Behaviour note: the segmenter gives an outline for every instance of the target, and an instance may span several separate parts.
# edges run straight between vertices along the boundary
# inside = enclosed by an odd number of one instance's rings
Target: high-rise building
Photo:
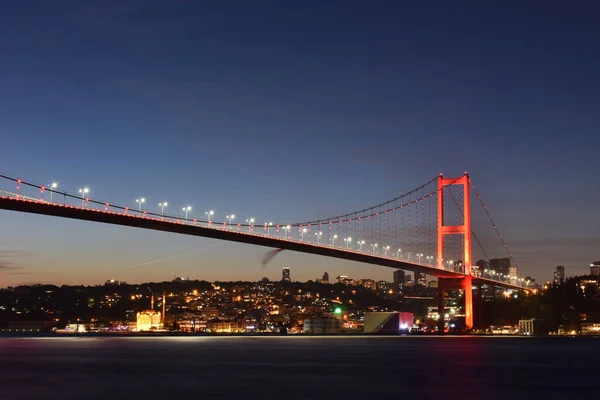
[[[564,283],[565,277],[565,270],[564,266],[560,265],[561,266],[557,266],[554,272],[553,280],[555,284],[560,284]]]
[[[481,259],[476,262],[476,266],[478,266],[481,274],[487,273],[491,268],[490,264],[488,261]]]
[[[328,272],[325,272],[323,275],[322,279],[323,283],[329,283],[329,276]]]
[[[415,272],[415,277],[414,281],[415,285],[426,286],[427,286],[426,275],[425,273],[421,273]]]
[[[406,283],[405,282],[405,272],[402,270],[395,270],[393,274],[393,283],[402,284]]]
[[[590,275],[600,275],[600,261],[594,261],[594,262],[590,264]]]
[[[493,270],[497,273],[502,273],[500,274],[508,275],[510,272],[511,263],[511,259],[507,257],[508,258],[502,258],[490,259],[489,262],[492,270]]]
[[[282,268],[282,281],[285,282],[291,282],[290,268],[286,266]]]

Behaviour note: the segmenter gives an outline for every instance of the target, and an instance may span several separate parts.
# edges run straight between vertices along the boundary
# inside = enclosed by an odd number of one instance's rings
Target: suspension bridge
[[[529,290],[531,283],[519,275],[517,265],[470,177],[466,173],[458,178],[436,177],[412,191],[390,200],[367,208],[334,216],[300,222],[257,223],[252,217],[240,223],[234,222],[234,215],[227,215],[223,221],[213,220],[213,212],[206,212],[206,219],[188,218],[189,208],[184,207],[181,215],[164,214],[165,203],[159,203],[160,212],[153,212],[144,208],[144,199],[138,199],[134,207],[112,204],[88,197],[87,189],[80,189],[79,194],[56,190],[56,185],[44,186],[0,174],[0,209],[104,223],[211,238],[288,250],[360,262],[429,275],[438,278],[438,300],[440,331],[444,328],[444,295],[447,290],[459,289],[463,291],[465,324],[468,330],[473,327],[473,287],[488,285],[516,290]],[[477,198],[514,267],[511,274],[473,265],[472,246],[474,241],[489,262],[487,253],[471,226],[471,191]]]

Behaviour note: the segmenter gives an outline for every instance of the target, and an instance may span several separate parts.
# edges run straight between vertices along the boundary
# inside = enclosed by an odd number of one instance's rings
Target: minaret
[[[152,292],[151,297],[151,310],[154,310],[154,296]]]
[[[162,320],[161,322],[163,325],[164,328],[165,313],[166,309],[166,292],[163,292],[162,307]]]

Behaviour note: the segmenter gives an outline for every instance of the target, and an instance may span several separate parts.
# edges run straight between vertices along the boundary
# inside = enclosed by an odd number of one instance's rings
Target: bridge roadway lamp
[[[332,238],[332,246],[335,247],[335,241],[338,237],[337,233],[336,235],[335,233]]]
[[[291,226],[290,225],[286,225],[288,226],[284,227],[286,234],[285,238],[288,239],[289,232],[291,228]]]
[[[301,241],[304,241],[304,235],[307,231],[307,228],[303,228],[301,231]]]
[[[344,238],[344,240],[346,243],[346,249],[349,249],[349,246],[352,240],[352,238],[350,237],[346,237],[348,238]]]
[[[273,224],[272,222],[267,222],[269,223],[265,223],[265,226],[267,230],[267,236],[269,236],[270,232],[270,227],[274,225]]]
[[[317,243],[320,243],[320,239],[322,235],[322,233],[320,230],[319,232],[315,232],[315,234],[317,237]]]
[[[139,198],[141,199],[136,199],[136,203],[138,203],[138,211],[141,212],[141,207],[144,202],[145,204],[145,198]]]
[[[231,222],[235,217],[235,215],[233,214],[229,215],[227,215],[226,218],[228,221],[228,223],[231,227]]]
[[[162,202],[157,205],[160,207],[161,207],[161,216],[164,216],[164,208],[168,206],[168,204],[165,200],[165,202]]]
[[[181,208],[183,209],[181,210],[185,212],[185,222],[187,225],[188,212],[191,211],[192,207],[188,205],[188,206]]]
[[[255,219],[254,218],[250,218],[246,220],[246,221],[248,225],[248,232],[251,232],[251,228],[253,224],[255,221]]]
[[[86,187],[82,188],[81,188],[77,191],[81,194],[82,200],[82,207],[86,206],[85,205],[85,198],[88,193],[89,193],[90,189]]]
[[[54,182],[49,185],[50,199],[51,204],[52,202],[52,197],[54,189],[56,189],[58,185],[56,182]]]
[[[205,215],[209,216],[208,217],[208,224],[211,224],[211,216],[214,215],[214,211],[212,210],[205,212]]]

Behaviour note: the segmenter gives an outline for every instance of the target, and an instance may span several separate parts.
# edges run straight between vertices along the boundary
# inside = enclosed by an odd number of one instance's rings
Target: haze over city
[[[524,275],[548,281],[556,264],[565,265],[567,275],[584,274],[598,254],[600,216],[593,210],[600,195],[597,179],[599,60],[593,3],[544,2],[542,10],[534,2],[500,3],[493,9],[473,1],[459,6],[381,2],[368,7],[362,2],[287,4],[237,1],[212,3],[121,0],[92,5],[69,1],[39,2],[34,10],[24,2],[7,2],[0,6],[0,88],[1,173],[45,185],[55,181],[61,190],[73,192],[88,186],[92,198],[135,207],[135,198],[146,197],[148,210],[158,211],[158,203],[166,200],[173,215],[189,204],[194,219],[213,209],[218,220],[233,212],[241,220],[252,217],[261,222],[292,223],[356,210],[398,196],[441,173],[456,177],[468,170]],[[170,280],[176,275],[209,280],[254,280],[280,277],[282,265],[290,266],[293,280],[315,279],[323,273],[391,280],[392,269],[284,251],[264,270],[261,264],[266,248],[165,233],[2,211],[0,215],[0,286],[34,283],[99,284],[110,278],[131,282]],[[474,228],[492,258],[507,255],[479,205],[473,202]]]

